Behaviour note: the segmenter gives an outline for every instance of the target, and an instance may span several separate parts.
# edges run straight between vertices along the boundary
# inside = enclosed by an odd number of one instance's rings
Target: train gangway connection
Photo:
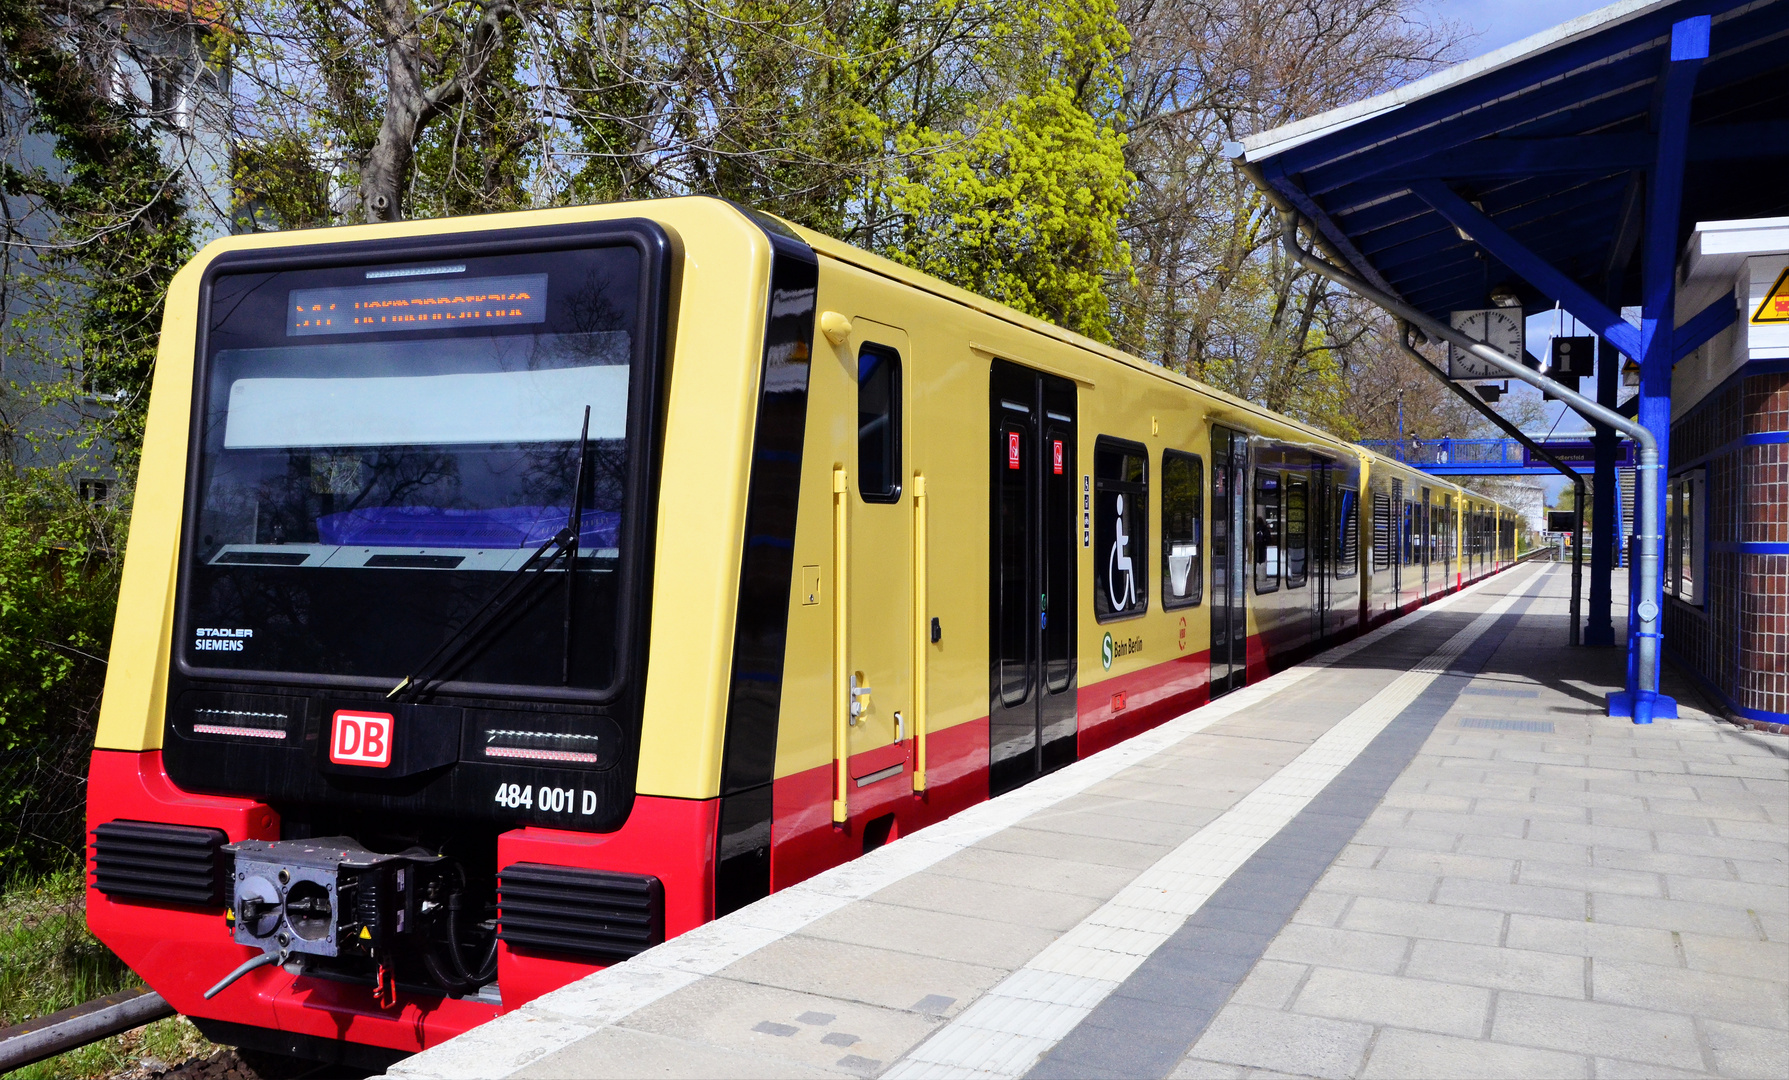
[[[1784,1059],[1789,1015],[1788,758],[1783,739],[1718,720],[1680,680],[1680,715],[1643,727],[1603,715],[1601,695],[1622,682],[1621,656],[1561,649],[1569,573],[1554,564],[1526,563],[1127,741],[589,976],[390,1068],[393,1078],[698,1076],[1231,1077],[1253,1070],[1314,1076],[1774,1075]]]

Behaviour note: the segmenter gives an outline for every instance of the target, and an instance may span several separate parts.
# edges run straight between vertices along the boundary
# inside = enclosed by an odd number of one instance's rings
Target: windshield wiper
[[[459,627],[421,664],[388,692],[387,699],[397,698],[408,689],[408,700],[413,701],[420,696],[470,648],[484,641],[490,631],[500,625],[499,617],[534,585],[539,575],[563,559],[567,571],[566,605],[562,673],[564,682],[569,683],[572,584],[575,575],[582,506],[582,493],[585,461],[588,455],[588,432],[590,407],[586,406],[580,439],[571,518],[567,526],[545,542],[521,565],[511,571],[502,584],[476,613]]]

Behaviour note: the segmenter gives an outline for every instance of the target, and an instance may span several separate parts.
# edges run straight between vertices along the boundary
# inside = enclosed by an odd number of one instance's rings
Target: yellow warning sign
[[[1785,268],[1750,319],[1751,324],[1789,323],[1789,268]]]

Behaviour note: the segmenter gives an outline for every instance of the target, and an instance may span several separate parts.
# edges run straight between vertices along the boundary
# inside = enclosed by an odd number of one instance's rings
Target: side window
[[[1401,565],[1410,566],[1415,560],[1415,502],[1405,499],[1402,503],[1401,556]]]
[[[1392,531],[1393,517],[1390,496],[1376,491],[1372,496],[1373,510],[1373,571],[1383,571],[1389,569],[1392,563]]]
[[[1295,475],[1288,478],[1285,495],[1285,581],[1289,588],[1303,587],[1306,583],[1308,554],[1308,482],[1306,477]]]
[[[1705,547],[1703,501],[1704,469],[1695,469],[1673,478],[1668,488],[1665,588],[1687,604],[1702,606],[1702,563]]]
[[[1334,539],[1335,547],[1333,562],[1337,579],[1354,577],[1358,571],[1358,526],[1359,522],[1358,491],[1353,488],[1338,488],[1336,502],[1338,517],[1331,534]]]
[[[1201,459],[1194,455],[1165,449],[1162,459],[1162,496],[1163,604],[1165,608],[1187,607],[1199,603],[1202,597],[1202,565],[1201,556],[1203,471]]]
[[[1140,615],[1147,610],[1147,450],[1141,445],[1101,436],[1096,442],[1094,456],[1094,608],[1097,621]]]
[[[1254,548],[1255,554],[1255,592],[1263,593],[1279,589],[1283,535],[1283,523],[1281,513],[1281,477],[1277,471],[1257,469],[1255,481]]]
[[[861,497],[867,502],[896,502],[900,495],[900,359],[897,352],[883,346],[864,344],[859,357],[858,436],[858,484]]]

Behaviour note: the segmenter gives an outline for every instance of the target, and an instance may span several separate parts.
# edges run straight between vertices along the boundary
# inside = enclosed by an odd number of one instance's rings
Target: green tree
[[[0,885],[23,871],[51,868],[74,857],[82,848],[84,775],[91,746],[115,604],[119,561],[117,551],[126,513],[113,505],[80,499],[64,470],[0,470]]]
[[[969,62],[976,71],[1003,80],[967,101],[960,117],[929,123],[921,118],[884,126],[892,163],[870,182],[871,199],[886,206],[891,223],[877,232],[878,247],[898,261],[1100,340],[1110,340],[1108,281],[1130,279],[1130,256],[1118,230],[1134,187],[1117,121],[1123,88],[1119,60],[1129,41],[1111,0],[1053,0],[1040,5],[1004,7],[990,24],[991,32]]]

